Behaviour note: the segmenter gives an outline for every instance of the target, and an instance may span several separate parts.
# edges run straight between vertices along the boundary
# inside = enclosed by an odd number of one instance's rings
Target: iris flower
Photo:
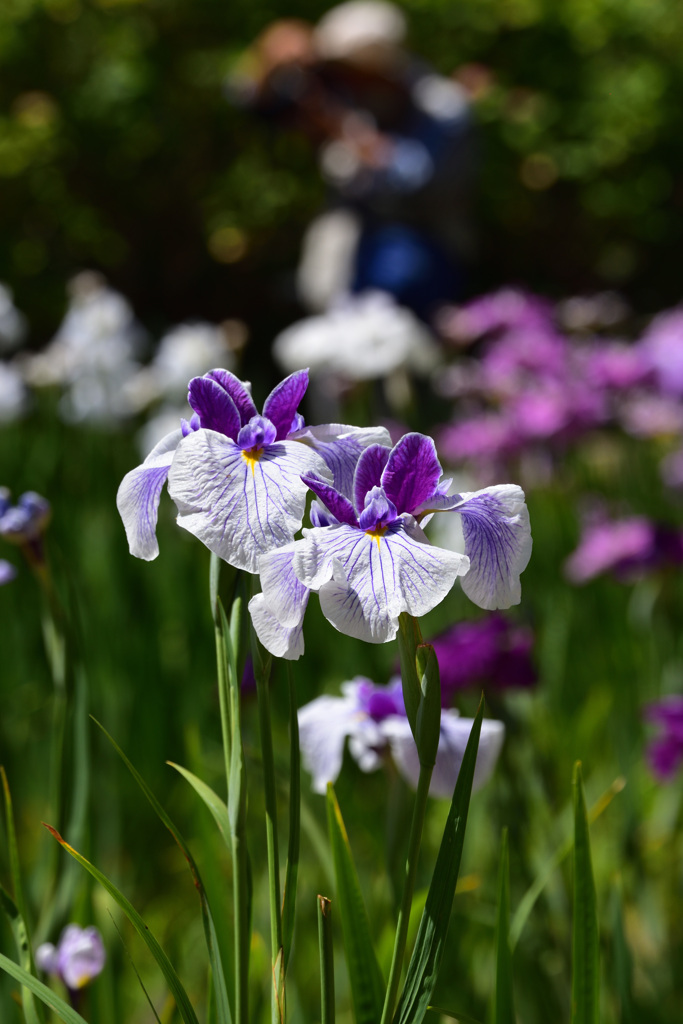
[[[341,771],[345,742],[348,737],[350,753],[363,772],[376,771],[389,753],[400,774],[415,789],[417,785],[420,767],[417,750],[406,714],[399,677],[385,687],[377,686],[368,679],[358,677],[342,684],[342,697],[326,695],[317,698],[298,711],[301,750],[305,766],[313,777],[313,792],[324,793],[328,782],[334,782]],[[451,799],[474,720],[461,718],[455,709],[442,711],[440,740],[430,787],[431,796]],[[483,720],[474,780],[475,789],[481,787],[489,778],[495,766],[504,739],[504,726],[501,721]]]
[[[485,609],[503,608],[519,602],[521,593],[519,578],[532,553],[529,520],[522,489],[515,485],[496,485],[477,492],[448,495],[451,480],[441,480],[441,468],[432,438],[413,432],[404,436],[393,449],[373,444],[361,454],[355,470],[352,499],[313,473],[302,478],[324,505],[312,507],[313,528],[304,530],[304,538],[262,557],[259,564],[262,592],[249,603],[253,623],[262,643],[275,655],[293,659],[303,653],[301,627],[309,591],[318,591],[322,612],[338,631],[376,644],[395,638],[401,612],[418,617],[432,610],[449,592],[458,576],[463,576],[463,589],[473,602]],[[462,554],[431,545],[421,527],[435,512],[454,511],[461,515],[466,553]]]
[[[309,383],[306,369],[290,375],[270,393],[260,415],[246,386],[229,371],[217,369],[190,381],[188,401],[195,412],[190,420],[161,440],[140,466],[126,475],[118,491],[117,502],[133,555],[150,561],[158,555],[156,528],[160,493],[167,480],[170,494],[178,509],[178,522],[230,565],[256,573],[260,556],[291,541],[301,525],[308,490],[301,477],[313,473],[342,489],[350,487],[352,470],[363,448],[388,436],[384,428],[364,430],[342,425],[307,427],[297,410]]]
[[[37,948],[35,957],[37,966],[42,970],[59,977],[71,993],[76,993],[102,972],[106,959],[106,954],[100,933],[93,925],[84,929],[73,923],[65,927],[56,946],[51,943],[43,943]]]

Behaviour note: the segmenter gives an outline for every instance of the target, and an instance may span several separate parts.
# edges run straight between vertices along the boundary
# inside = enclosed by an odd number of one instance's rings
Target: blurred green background
[[[302,230],[324,201],[314,152],[301,138],[271,129],[227,103],[222,85],[238,54],[274,16],[320,17],[327,4],[197,0],[5,0],[0,6],[0,272],[30,322],[29,344],[36,349],[52,337],[64,312],[66,279],[82,268],[102,270],[154,335],[183,318],[243,318],[252,333],[244,364],[260,401],[275,381],[267,353],[273,333],[299,315],[291,281]],[[508,739],[496,779],[474,802],[463,870],[466,891],[457,900],[438,999],[485,1020],[492,987],[496,869],[500,828],[510,827],[513,907],[570,831],[571,764],[582,758],[590,805],[620,775],[628,784],[594,826],[594,853],[602,928],[603,1021],[679,1024],[683,959],[681,783],[659,787],[643,762],[642,703],[681,686],[683,586],[675,574],[627,586],[603,578],[578,591],[568,588],[560,567],[577,540],[576,498],[590,489],[658,518],[680,522],[680,508],[661,488],[650,445],[623,441],[620,459],[598,466],[582,451],[568,457],[554,483],[529,495],[535,547],[517,617],[534,626],[540,682],[537,692],[492,698],[490,712],[506,720]],[[416,0],[401,5],[410,17],[411,47],[444,73],[462,71],[479,82],[475,103],[481,157],[476,196],[479,253],[467,286],[471,293],[515,281],[554,297],[617,286],[641,314],[678,302],[683,218],[683,7],[675,0]],[[208,591],[208,551],[175,526],[169,501],[162,504],[159,560],[149,565],[130,558],[114,503],[119,480],[139,459],[132,432],[101,432],[61,424],[47,398],[22,423],[0,428],[0,484],[46,494],[55,508],[48,542],[60,591],[75,594],[93,714],[104,723],[188,834],[216,899],[229,887],[229,869],[209,816],[164,762],[178,760],[220,788],[221,754]],[[180,854],[94,725],[87,853],[129,894],[172,955],[199,1004],[205,987],[195,892]],[[42,645],[38,588],[26,569],[12,586],[0,588],[0,759],[7,769],[17,810],[21,852],[34,916],[39,917],[51,841],[38,824],[48,811],[51,684]],[[569,1020],[571,878],[567,863],[553,875],[520,940],[515,963],[520,1022],[538,1024]],[[392,890],[377,868],[385,854],[386,776],[364,777],[347,756],[338,791],[384,964],[390,954]],[[303,780],[306,826],[297,936],[292,965],[292,1020],[318,1020],[315,894],[330,884],[321,840],[325,810]],[[375,648],[338,636],[312,606],[307,621],[307,656],[296,671],[300,704],[360,672],[385,683],[397,658],[393,645]],[[89,995],[88,1019],[103,1024],[147,1022],[151,1017],[101,894],[81,881],[77,909],[85,924],[94,918],[106,934],[111,964]],[[256,893],[264,867],[256,711],[246,699]],[[254,1020],[267,1019],[267,904],[256,896],[254,951]],[[164,989],[146,952],[113,915],[158,1007],[164,1005]],[[424,627],[428,634],[477,611],[455,592]],[[286,696],[282,678],[274,686],[278,766],[286,778]],[[433,804],[419,886],[425,887],[447,808]],[[0,979],[0,1021],[21,1020],[6,979]],[[340,1024],[351,1021],[339,944]],[[405,813],[407,794],[394,782],[393,814]],[[10,949],[10,935],[2,921],[0,946]],[[8,869],[3,841],[0,871]]]

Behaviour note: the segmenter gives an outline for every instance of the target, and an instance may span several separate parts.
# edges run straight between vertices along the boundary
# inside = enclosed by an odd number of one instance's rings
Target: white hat
[[[406,36],[406,20],[400,9],[386,0],[350,0],[333,8],[322,17],[314,32],[314,46],[322,59],[339,59],[358,58],[365,51],[386,50],[400,48]]]

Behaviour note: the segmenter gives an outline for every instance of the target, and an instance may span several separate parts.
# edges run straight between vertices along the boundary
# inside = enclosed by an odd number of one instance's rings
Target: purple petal
[[[194,377],[189,384],[188,402],[200,419],[201,427],[215,431],[235,440],[240,429],[240,417],[237,407],[226,391],[213,378],[207,377]]]
[[[362,452],[357,464],[354,476],[353,490],[354,502],[359,513],[364,509],[365,496],[372,488],[380,485],[382,473],[387,463],[391,450],[381,444],[373,444]]]
[[[411,433],[404,436],[391,451],[387,464],[382,474],[382,484],[387,496],[395,505],[399,513],[407,512],[411,513],[435,492],[442,473],[433,439],[418,433]]]
[[[310,521],[313,527],[321,527],[335,525],[339,523],[335,516],[317,500],[312,500],[309,512]]]
[[[385,427],[359,428],[342,424],[326,424],[313,427],[307,427],[290,435],[290,440],[297,440],[310,446],[322,456],[333,475],[333,485],[341,493],[350,498],[353,498],[353,479],[359,457],[368,446],[376,444],[391,446],[390,436]]]
[[[365,507],[360,515],[358,520],[360,528],[365,531],[373,531],[384,528],[394,522],[397,517],[397,511],[395,506],[386,496],[381,486],[372,488],[366,496]]]
[[[254,448],[259,448],[271,444],[275,441],[276,430],[274,425],[265,417],[256,415],[248,423],[240,429],[236,439],[240,448],[247,450]]]
[[[206,376],[215,380],[228,394],[237,408],[242,426],[248,422],[258,411],[247,387],[231,372],[224,369],[215,369],[209,372]]]
[[[263,409],[263,415],[269,419],[276,427],[278,440],[286,439],[289,434],[299,405],[307,389],[309,380],[307,368],[292,374],[274,388],[266,400]]]
[[[46,942],[38,946],[35,952],[35,962],[37,967],[41,970],[50,974],[57,975],[59,970],[58,963],[58,951],[54,944]]]
[[[0,586],[1,586],[10,582],[17,576],[17,569],[9,562],[3,559],[0,559]]]
[[[140,466],[130,472],[124,477],[117,494],[117,506],[125,528],[131,554],[145,560],[152,560],[158,556],[159,551],[156,532],[160,495],[178,446],[183,439],[182,429],[167,434],[155,447]]]
[[[358,526],[358,521],[353,506],[349,500],[337,491],[334,487],[312,475],[301,478],[303,482],[323,501],[325,505],[338,521],[353,526]]]
[[[179,449],[169,475],[169,491],[179,510],[178,524],[192,533],[209,548],[230,564],[253,573],[257,572],[259,556],[291,542],[300,527],[305,508],[307,492],[301,474],[327,472],[324,461],[306,446],[286,441],[267,446],[258,458],[249,458],[234,441],[210,430],[200,430],[185,439]]]
[[[73,923],[64,929],[58,947],[59,973],[68,989],[76,991],[82,988],[101,972],[107,959],[101,935],[95,927],[81,928]]]
[[[475,604],[488,610],[506,608],[521,601],[520,575],[528,563],[531,554],[532,544],[528,512],[524,499],[524,492],[516,485],[497,485],[480,491],[460,494],[461,502],[454,508],[462,517],[465,552],[470,559],[470,569],[462,581],[463,590]]]

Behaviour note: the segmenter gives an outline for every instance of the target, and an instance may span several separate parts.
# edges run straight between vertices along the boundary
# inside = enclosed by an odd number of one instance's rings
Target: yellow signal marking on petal
[[[253,448],[251,449],[242,451],[242,457],[247,464],[251,469],[253,476],[255,471],[255,465],[259,462],[263,452],[263,448]]]
[[[366,535],[376,540],[379,551],[380,548],[380,543],[382,538],[386,532],[387,527],[376,527],[375,529],[366,531]]]

